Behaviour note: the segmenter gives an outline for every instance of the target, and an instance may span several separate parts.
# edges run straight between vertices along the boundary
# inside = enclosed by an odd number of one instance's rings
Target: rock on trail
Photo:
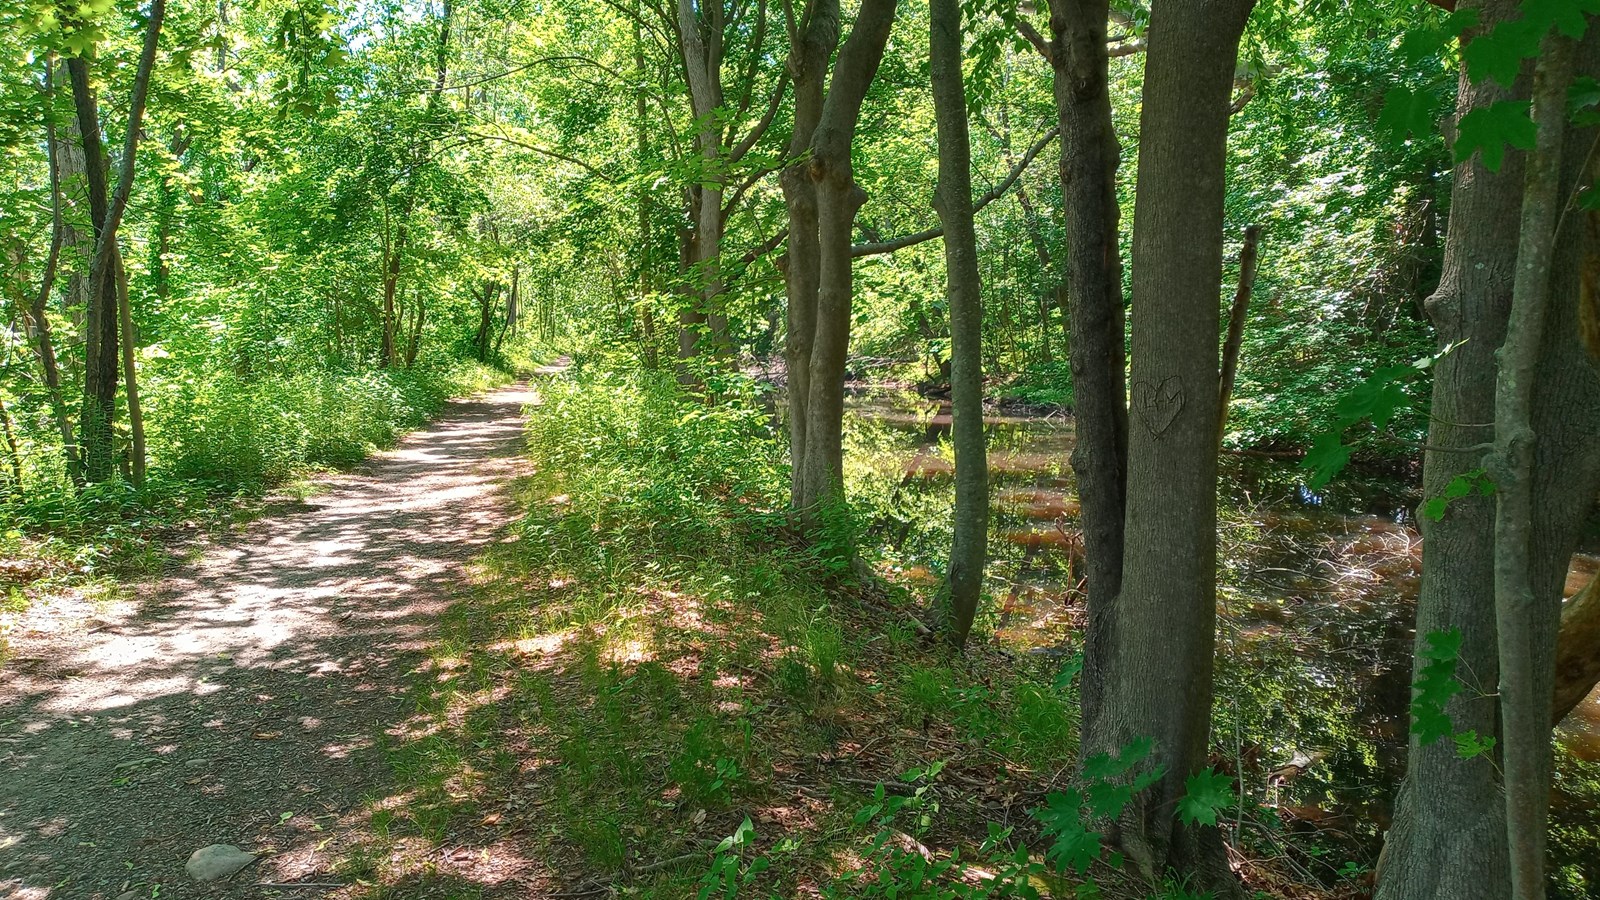
[[[185,870],[190,877],[201,882],[214,881],[232,876],[257,858],[255,854],[247,853],[234,846],[221,844],[214,844],[195,850],[191,855],[185,865]]]

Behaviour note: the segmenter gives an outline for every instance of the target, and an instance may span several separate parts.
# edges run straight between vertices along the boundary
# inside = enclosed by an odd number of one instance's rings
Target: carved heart
[[[1172,376],[1165,379],[1157,386],[1145,381],[1135,382],[1133,386],[1133,406],[1136,414],[1153,435],[1159,436],[1169,427],[1181,410],[1185,402],[1185,396],[1180,376]]]

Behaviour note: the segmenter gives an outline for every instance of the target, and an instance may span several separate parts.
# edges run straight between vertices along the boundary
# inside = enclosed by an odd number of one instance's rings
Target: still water
[[[1347,478],[1317,494],[1308,490],[1294,462],[1227,455],[1222,460],[1219,536],[1219,645],[1216,738],[1228,759],[1285,819],[1349,833],[1354,843],[1370,842],[1387,825],[1395,785],[1404,767],[1413,619],[1421,572],[1421,544],[1412,513],[1421,499],[1414,485],[1391,478]],[[1069,458],[1075,435],[1066,416],[997,415],[987,417],[992,496],[990,591],[998,599],[989,622],[999,641],[1033,653],[1069,653],[1083,613],[1077,589],[1083,562],[1076,493]],[[848,399],[847,452],[852,495],[869,497],[883,513],[873,526],[891,550],[891,568],[904,579],[932,583],[948,545],[952,488],[948,405],[904,390],[868,389]],[[1598,690],[1563,723],[1558,736],[1580,758],[1600,760],[1600,695]],[[1600,558],[1580,555],[1567,582],[1573,593],[1600,569]]]

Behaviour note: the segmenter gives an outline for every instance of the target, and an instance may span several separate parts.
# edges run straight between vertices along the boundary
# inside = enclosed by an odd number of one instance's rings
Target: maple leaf
[[[1392,145],[1397,147],[1404,144],[1408,136],[1414,134],[1420,136],[1428,133],[1432,126],[1433,98],[1425,92],[1419,91],[1414,92],[1405,86],[1395,86],[1385,94],[1383,108],[1377,120],[1377,127],[1388,139]]]
[[[1576,40],[1582,38],[1587,28],[1586,13],[1596,12],[1594,0],[1525,0],[1521,7],[1525,20],[1543,36],[1552,26],[1566,36]]]
[[[1484,166],[1491,172],[1498,171],[1503,163],[1506,145],[1525,150],[1533,149],[1538,131],[1530,116],[1531,101],[1501,100],[1491,105],[1472,110],[1460,119],[1454,153],[1456,162],[1466,161],[1476,151],[1481,151]]]
[[[1470,78],[1477,82],[1489,77],[1504,86],[1511,87],[1521,71],[1524,60],[1537,53],[1540,40],[1548,27],[1540,28],[1532,20],[1525,18],[1502,23],[1489,32],[1476,37],[1466,45],[1463,51]]]
[[[1186,793],[1178,802],[1177,811],[1180,821],[1189,824],[1215,825],[1217,821],[1217,811],[1233,805],[1236,800],[1233,791],[1233,779],[1209,767],[1190,776],[1185,783]]]

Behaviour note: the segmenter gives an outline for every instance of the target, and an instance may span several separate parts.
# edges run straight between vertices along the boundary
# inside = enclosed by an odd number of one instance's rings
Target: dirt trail
[[[377,747],[385,734],[416,712],[405,686],[434,636],[434,623],[463,584],[465,562],[496,537],[515,511],[504,488],[521,469],[522,406],[533,399],[526,387],[512,387],[475,400],[453,402],[436,422],[350,474],[326,478],[322,491],[287,514],[260,521],[146,592],[150,596],[99,616],[109,623],[91,632],[15,638],[16,656],[0,672],[0,897],[26,898],[207,897],[279,896],[260,882],[341,881],[328,873],[344,844],[360,826],[364,800],[385,796],[393,778]],[[232,844],[264,856],[219,887],[199,887],[182,870],[191,851],[213,843]],[[291,896],[321,896],[303,888]]]

